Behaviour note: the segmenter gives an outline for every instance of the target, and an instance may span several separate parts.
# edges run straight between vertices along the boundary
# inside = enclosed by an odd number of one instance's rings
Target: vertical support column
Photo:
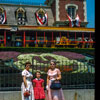
[[[36,33],[36,45],[37,43],[37,31]]]
[[[87,9],[86,4],[86,0],[83,0],[83,4],[84,16],[84,22],[87,22]]]
[[[78,42],[76,40],[76,31],[75,33],[75,44],[76,44],[75,48],[78,48],[78,44],[77,46]]]
[[[37,31],[36,33],[36,43],[35,47],[38,47],[37,35]]]
[[[92,48],[92,44],[93,44],[91,40],[91,32],[90,35],[90,39],[89,44],[89,48]]]
[[[91,39],[91,32],[90,34],[90,41]]]
[[[69,33],[67,33],[67,37],[69,40]]]
[[[55,0],[56,2],[56,21],[60,21],[59,14],[59,3],[60,1],[59,0]]]
[[[24,39],[23,43],[24,41],[23,46],[24,48],[26,43],[24,42],[26,42],[25,35],[25,30],[24,32],[24,37],[23,35]]]
[[[82,40],[84,40],[84,33],[82,33]]]
[[[44,42],[43,47],[46,47],[45,35],[45,31],[44,33]]]
[[[6,48],[6,31],[4,31],[4,45]]]
[[[76,41],[76,31],[75,33],[75,43]]]
[[[44,43],[45,41],[45,31],[44,33]]]
[[[51,48],[54,48],[55,47],[55,43],[53,37],[53,31],[52,33],[52,39]]]
[[[52,33],[52,43],[53,41],[53,31]]]
[[[85,46],[84,35],[84,33],[82,33],[82,48],[86,47]]]
[[[68,45],[69,45],[69,33],[67,31],[67,42],[66,40],[67,44]],[[67,46],[67,47],[68,47],[69,46]]]
[[[60,45],[62,41],[61,40],[61,31],[60,34]]]

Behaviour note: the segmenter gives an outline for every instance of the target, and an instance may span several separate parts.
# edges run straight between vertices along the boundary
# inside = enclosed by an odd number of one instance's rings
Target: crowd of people
[[[23,81],[21,86],[21,90],[22,100],[65,100],[62,89],[60,81],[61,79],[61,71],[57,68],[56,67],[56,62],[55,60],[51,60],[50,63],[50,67],[47,73],[46,89],[47,92],[44,91],[44,81],[45,83],[44,79],[41,78],[41,72],[39,71],[36,72],[36,77],[37,78],[33,79],[33,76],[31,72],[29,71],[31,64],[30,62],[26,62],[25,67],[25,68],[22,72]]]

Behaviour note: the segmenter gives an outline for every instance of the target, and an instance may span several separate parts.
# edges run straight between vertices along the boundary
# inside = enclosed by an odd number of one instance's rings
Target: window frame
[[[66,6],[65,4],[65,8],[67,12],[68,13],[69,13],[68,10],[68,8],[72,8],[70,9],[74,8],[75,9],[74,12],[74,16],[72,17],[73,16],[69,16],[73,19],[75,19],[76,13],[78,9],[78,5],[74,4],[67,4]]]
[[[15,16],[17,21],[17,24],[20,25],[25,25],[26,21],[26,11],[21,7],[19,8],[15,11]],[[20,18],[22,18],[20,19],[24,18],[24,21],[22,20],[19,21],[18,19]],[[23,15],[21,16],[19,16],[19,13]],[[18,24],[20,21],[22,23],[20,24]],[[25,24],[22,24],[23,22]]]

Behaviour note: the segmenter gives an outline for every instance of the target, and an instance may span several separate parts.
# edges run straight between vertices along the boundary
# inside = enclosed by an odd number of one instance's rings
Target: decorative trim
[[[4,8],[2,7],[0,7],[1,12],[4,12]]]
[[[20,12],[21,11],[25,13],[26,11],[21,7],[17,9],[16,12]]]
[[[77,9],[75,10],[78,10],[78,5],[74,4],[67,4],[66,6],[65,4],[65,9],[68,9],[69,6],[73,6]]]
[[[84,21],[87,22],[87,9],[86,4],[86,0],[84,0],[83,2],[84,8],[83,6],[84,12]]]
[[[19,26],[18,29],[21,30],[39,30],[43,31],[41,30],[46,31],[65,31],[78,32],[95,32],[95,29],[93,28],[85,28],[81,27],[83,28],[79,27],[81,28],[77,27],[72,28],[68,27],[45,27],[37,26],[39,27],[29,26]]]
[[[59,15],[59,0],[56,0],[56,21],[59,21],[60,20]]]
[[[20,6],[17,10],[16,8],[15,14],[16,12],[16,18],[18,18],[18,14],[20,11],[23,15],[23,17],[25,17],[25,13],[26,13],[25,9],[21,7]]]

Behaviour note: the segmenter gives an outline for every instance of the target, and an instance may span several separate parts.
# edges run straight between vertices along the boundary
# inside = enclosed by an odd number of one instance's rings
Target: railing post
[[[4,31],[4,45],[6,48],[6,31]]]
[[[25,36],[25,30],[24,32],[24,42],[23,40],[24,44],[23,42],[24,45],[23,45],[25,48],[25,41],[26,43]]]

